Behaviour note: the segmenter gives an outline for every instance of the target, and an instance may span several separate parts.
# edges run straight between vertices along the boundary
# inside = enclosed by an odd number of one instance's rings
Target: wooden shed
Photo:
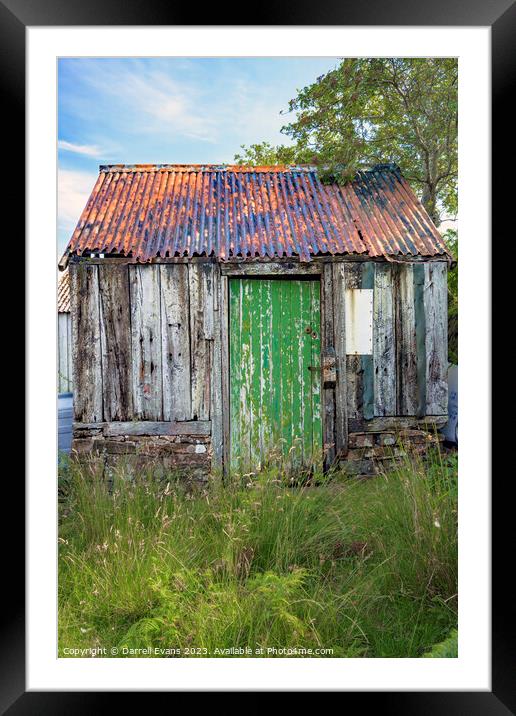
[[[295,466],[342,461],[350,474],[370,474],[395,454],[396,436],[423,444],[431,431],[447,421],[447,269],[451,258],[433,222],[396,166],[382,165],[361,173],[346,185],[322,184],[313,168],[277,166],[262,167],[179,165],[101,165],[98,179],[59,266],[70,272],[74,389],[74,448],[79,457],[96,451],[109,461],[123,455],[135,465],[154,457],[167,468],[187,466],[207,474],[212,467],[242,474],[256,472],[271,459]]]

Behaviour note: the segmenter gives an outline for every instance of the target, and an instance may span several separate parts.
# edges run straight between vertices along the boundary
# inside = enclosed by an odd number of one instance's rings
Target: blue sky
[[[58,69],[58,155],[59,177],[58,222],[58,255],[62,254],[96,179],[99,164],[118,163],[231,163],[242,144],[249,144],[266,140],[274,144],[290,142],[279,130],[290,118],[280,114],[300,89],[337,64],[338,58],[100,58],[60,59]]]

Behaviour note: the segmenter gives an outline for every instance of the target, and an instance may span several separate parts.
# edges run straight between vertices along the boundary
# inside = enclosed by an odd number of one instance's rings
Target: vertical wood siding
[[[396,370],[397,388],[397,415],[416,415],[418,402],[417,387],[417,356],[413,266],[409,264],[400,264],[397,268],[395,275],[396,315],[396,360],[397,366]]]
[[[334,298],[333,291],[333,271],[331,263],[326,263],[323,267],[323,272],[321,278],[322,314],[321,333],[323,353],[335,348],[334,317],[333,302]],[[329,467],[335,458],[336,452],[335,427],[335,387],[322,387],[322,394],[323,412],[324,416],[323,425],[323,449],[325,466]]]
[[[360,264],[344,264],[345,288],[373,288],[373,356],[346,356],[347,381],[347,403],[348,417],[367,420],[379,416],[407,416],[444,415],[447,411],[447,265],[442,262],[388,264],[384,263],[365,262]]]
[[[344,455],[347,451],[347,395],[346,372],[346,351],[345,290],[346,279],[345,274],[345,263],[336,261],[333,265],[333,300],[335,347],[337,366],[337,379],[335,385],[335,404],[336,408],[335,433],[336,455]]]
[[[375,264],[375,273],[373,303],[373,361],[374,383],[374,412],[376,416],[396,415],[396,362],[394,308],[393,283],[393,266],[389,264]]]
[[[130,287],[132,369],[132,391],[134,411],[134,417],[139,420],[162,420],[163,414],[161,322],[160,266],[150,266],[130,265],[129,269]]]
[[[223,373],[227,371],[229,363],[226,356],[223,356],[223,320],[222,289],[220,272],[215,265],[212,269],[213,285],[213,358],[211,366],[211,404],[210,415],[212,431],[212,446],[214,462],[217,467],[221,467],[223,462],[224,436],[223,413],[223,393],[224,389],[223,380]]]
[[[70,265],[71,289],[72,364],[75,384],[74,410],[76,422],[123,421],[211,421],[213,454],[216,465],[237,461],[242,465],[255,465],[270,448],[296,443],[297,457],[323,447],[326,464],[346,452],[347,422],[382,416],[445,415],[447,408],[447,268],[444,262],[390,264],[377,262],[351,262],[332,260],[321,267],[321,281],[228,279],[216,263],[124,265],[82,263]],[[346,356],[345,289],[374,289],[373,355]],[[337,356],[336,383],[323,386],[319,372],[306,372],[304,365],[318,366],[325,351]],[[249,407],[239,415],[238,434],[246,438],[230,441],[230,406],[233,400]],[[64,349],[65,321],[59,317],[59,373],[69,372],[70,356]],[[317,319],[316,339],[307,339],[306,327]],[[271,429],[270,415],[281,415],[278,435]],[[304,427],[312,420],[311,439]],[[60,381],[60,391],[68,386]]]
[[[363,386],[363,398],[362,402],[363,408],[363,418],[368,419],[373,418],[375,414],[375,391],[374,368],[374,355],[362,355]],[[375,272],[376,264],[372,262],[367,262],[362,265],[362,288],[374,291],[375,285]],[[374,325],[374,292],[373,295],[373,352],[375,344],[374,337],[377,329]]]
[[[223,412],[222,407],[222,354],[223,346],[220,315],[220,284],[219,267],[213,264],[121,265],[97,265],[84,262],[70,266],[72,286],[72,322],[75,326],[73,363],[78,369],[77,399],[75,405],[76,422],[123,421],[141,420],[152,421],[173,421],[214,420],[214,430],[217,434],[217,460],[222,461]],[[60,359],[60,372],[66,368],[66,353]]]
[[[189,314],[188,266],[183,264],[165,265],[160,267],[162,364],[163,378],[163,420],[189,420],[191,416],[191,376]]]
[[[424,299],[426,322],[426,339],[425,343],[426,355],[426,413],[434,415],[446,414],[447,410],[448,389],[447,378],[447,319],[447,269],[444,263],[426,263],[425,268]]]
[[[133,414],[133,402],[131,376],[131,330],[129,288],[129,271],[127,266],[98,266],[99,278],[100,324],[102,359],[103,403],[104,421],[129,420]]]
[[[101,350],[98,265],[79,264],[73,267],[70,277],[73,351],[74,393],[74,414],[76,422],[98,422],[103,420],[103,399],[102,354]]]
[[[213,359],[213,348],[214,264],[189,264],[188,269],[190,313],[191,386],[191,407],[192,419],[206,420],[210,418],[211,380],[211,366]]]

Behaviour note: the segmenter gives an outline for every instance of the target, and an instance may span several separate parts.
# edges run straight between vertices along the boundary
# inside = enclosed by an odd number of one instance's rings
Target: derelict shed
[[[205,472],[214,466],[241,473],[254,472],[272,458],[300,466],[343,459],[352,474],[372,474],[381,461],[395,458],[395,434],[402,432],[406,439],[425,445],[426,430],[447,422],[447,269],[450,257],[432,221],[397,168],[386,164],[360,174],[346,185],[323,185],[313,169],[301,167],[267,167],[159,165],[103,166],[60,265],[70,267],[75,419],[73,448],[81,455],[99,451],[111,461],[122,455],[135,464],[156,457],[167,467],[186,466]]]

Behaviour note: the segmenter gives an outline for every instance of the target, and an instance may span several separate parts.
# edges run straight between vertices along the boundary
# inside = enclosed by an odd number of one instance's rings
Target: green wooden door
[[[229,382],[230,386],[230,456],[231,470],[242,474],[256,471],[271,461],[277,463],[280,459],[289,467],[309,466],[320,463],[322,456],[321,393],[321,372],[310,368],[320,368],[320,284],[318,280],[245,279],[229,280],[230,308],[229,324],[230,346]]]

